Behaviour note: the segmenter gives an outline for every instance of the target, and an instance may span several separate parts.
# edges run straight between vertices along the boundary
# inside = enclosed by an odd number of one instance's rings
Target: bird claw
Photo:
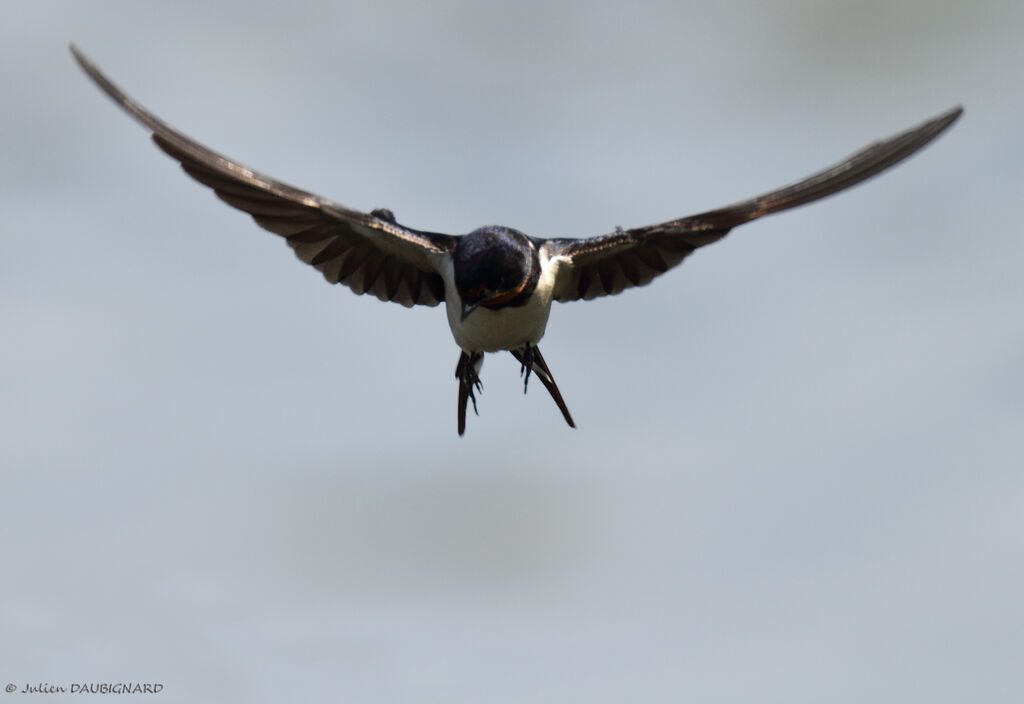
[[[527,392],[530,375],[533,370],[534,358],[534,354],[533,350],[536,349],[531,345],[526,345],[522,350],[519,359],[521,363],[520,377],[524,379],[524,396]]]
[[[483,352],[470,352],[462,351],[454,374],[459,382],[457,427],[460,437],[464,434],[466,426],[466,417],[469,401],[472,401],[474,413],[478,415],[475,391],[482,392],[482,383],[479,376],[484,356]],[[524,380],[524,393],[526,393],[531,372],[535,375],[549,392],[569,426],[575,428],[575,424],[539,349],[529,342],[521,348],[509,351],[521,365],[520,375]]]
[[[460,356],[455,375],[459,382],[458,417],[458,431],[461,436],[465,430],[465,420],[467,401],[472,401],[474,414],[478,416],[477,401],[474,390],[482,393],[482,382],[478,374],[483,362],[483,352],[468,353],[464,351]]]
[[[468,382],[468,397],[472,404],[475,415],[479,416],[477,405],[477,401],[475,396],[474,389],[482,393],[482,382],[474,372],[475,379],[470,379]]]
[[[574,422],[540,351],[534,344],[528,344],[521,348],[510,351],[514,358],[521,363],[521,376],[525,376],[524,387],[525,392],[531,370],[549,392],[570,427],[575,427]]]

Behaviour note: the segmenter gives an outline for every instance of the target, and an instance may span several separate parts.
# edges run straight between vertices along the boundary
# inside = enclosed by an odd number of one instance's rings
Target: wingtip
[[[957,105],[943,113],[935,119],[935,122],[940,123],[944,129],[955,122],[964,114],[965,110],[962,105]]]
[[[73,57],[81,67],[88,70],[91,65],[91,63],[73,42],[69,42],[68,48]]]
[[[930,141],[950,128],[964,114],[964,109],[962,105],[956,105],[924,123],[918,128],[918,132],[929,136],[926,138]]]
[[[73,57],[80,67],[87,75],[91,79],[105,92],[116,100],[119,100],[118,96],[121,92],[110,80],[106,78],[96,65],[85,56],[73,42],[68,45],[69,50]]]

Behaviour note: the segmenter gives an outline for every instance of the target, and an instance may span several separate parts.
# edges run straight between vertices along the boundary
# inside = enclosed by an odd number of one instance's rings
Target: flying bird
[[[329,283],[342,283],[358,294],[368,294],[406,306],[445,304],[449,326],[461,351],[455,373],[458,383],[457,434],[464,434],[468,402],[476,409],[476,393],[482,389],[479,376],[485,353],[507,351],[519,362],[525,390],[532,372],[547,389],[570,427],[576,426],[538,345],[544,333],[552,302],[587,300],[642,286],[679,264],[694,250],[717,241],[735,227],[758,218],[809,203],[855,185],[900,162],[932,141],[963,114],[959,106],[904,132],[872,144],[835,165],[783,188],[725,207],[657,224],[625,229],[590,238],[547,238],[530,236],[508,226],[488,225],[461,236],[414,229],[398,223],[391,210],[380,208],[364,213],[275,180],[213,151],[164,123],[117,87],[72,45],[70,50],[84,71],[110,98],[151,131],[154,142],[189,174],[228,204],[251,215],[258,225],[284,238],[299,259],[319,270]]]

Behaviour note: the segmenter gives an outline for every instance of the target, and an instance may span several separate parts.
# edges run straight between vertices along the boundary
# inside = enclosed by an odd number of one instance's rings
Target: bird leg
[[[455,375],[459,382],[458,403],[458,435],[463,435],[465,431],[466,421],[467,401],[472,400],[475,415],[478,415],[476,400],[474,392],[474,388],[482,393],[482,383],[479,377],[479,372],[482,366],[484,356],[482,352],[470,352],[462,351],[457,364]]]
[[[571,416],[546,363],[537,347],[529,343],[519,350],[512,350],[511,354],[522,364],[521,375],[525,376],[524,387],[525,392],[531,369],[537,377],[549,392],[569,426],[575,428],[574,422]]]
[[[522,356],[518,355],[515,357],[520,361],[521,365],[520,375],[524,380],[524,396],[527,392],[530,375],[533,369],[534,359],[534,351],[536,348],[528,344],[520,351]]]

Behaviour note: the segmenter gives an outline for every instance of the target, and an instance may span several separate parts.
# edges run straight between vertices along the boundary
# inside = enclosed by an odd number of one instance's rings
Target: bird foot
[[[521,365],[521,376],[525,376],[524,385],[524,394],[527,384],[531,370],[549,392],[570,427],[575,427],[574,422],[546,363],[539,349],[530,343],[522,348],[509,351]]]
[[[520,375],[524,382],[524,396],[527,392],[529,379],[533,369],[535,355],[533,350],[537,349],[528,343],[525,347],[520,350],[517,358],[521,363]]]
[[[483,361],[483,352],[468,352],[462,351],[456,368],[455,375],[459,382],[458,405],[458,433],[460,437],[465,431],[465,421],[467,406],[467,401],[472,401],[474,414],[479,416],[474,390],[482,392],[482,384],[479,374]]]

